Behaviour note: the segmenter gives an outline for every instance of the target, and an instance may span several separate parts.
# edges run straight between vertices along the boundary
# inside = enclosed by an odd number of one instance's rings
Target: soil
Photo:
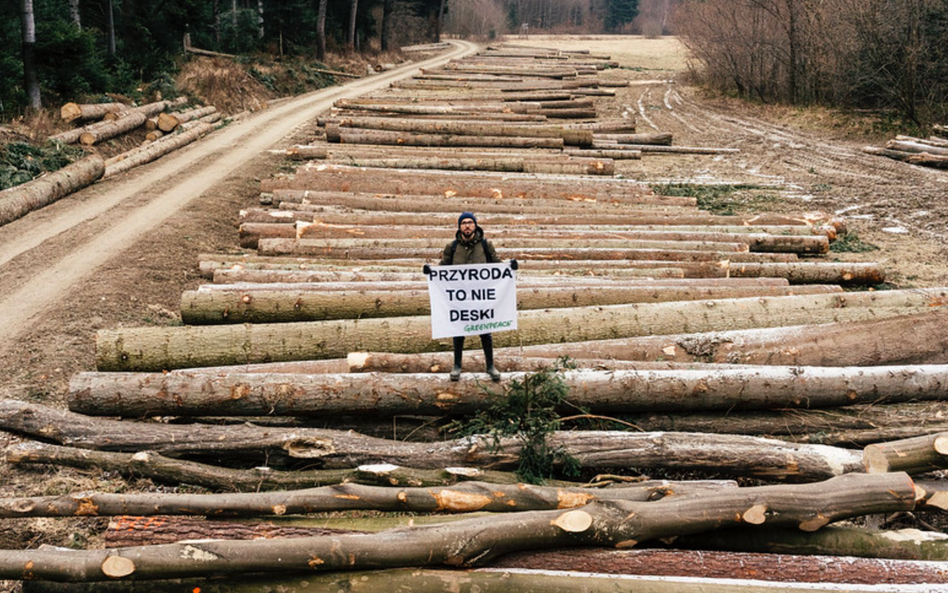
[[[239,209],[258,205],[260,179],[285,173],[288,165],[275,149],[307,141],[316,134],[315,117],[345,92],[355,94],[386,86],[399,71],[389,71],[304,96],[282,100],[211,135],[195,145],[117,178],[105,180],[0,229],[0,396],[63,407],[69,379],[76,372],[94,370],[95,333],[100,328],[178,324],[180,294],[203,283],[195,268],[201,253],[239,251],[235,223]],[[675,145],[738,148],[738,154],[649,156],[618,164],[621,175],[657,184],[732,182],[745,188],[722,195],[714,205],[739,211],[834,212],[846,218],[851,235],[876,250],[831,254],[830,259],[880,262],[888,272],[888,287],[948,286],[948,172],[924,168],[862,153],[863,145],[881,145],[897,132],[869,134],[864,120],[829,110],[801,110],[754,105],[707,94],[691,84],[685,50],[675,39],[587,36],[570,38],[533,36],[510,42],[610,54],[622,67],[604,72],[603,77],[632,79],[633,84],[601,102],[601,117],[635,117],[640,132],[672,132]],[[112,474],[51,468],[17,468],[0,464],[0,497],[57,494],[82,490],[148,489],[151,483],[128,483]],[[94,546],[95,525],[74,520],[5,522],[0,528],[0,548],[26,548],[42,544]],[[17,437],[0,432],[0,448],[17,441]]]

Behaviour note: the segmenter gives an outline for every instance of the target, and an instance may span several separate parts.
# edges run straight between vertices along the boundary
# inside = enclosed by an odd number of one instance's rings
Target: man
[[[501,262],[492,244],[484,237],[483,230],[478,226],[476,218],[472,212],[463,212],[458,219],[458,227],[455,240],[448,243],[444,249],[439,266],[453,265],[495,263]],[[494,382],[500,381],[501,376],[494,366],[492,333],[480,334],[480,338],[486,362],[486,371]],[[465,336],[453,336],[454,366],[449,376],[451,381],[458,381],[462,370],[462,359]],[[510,266],[515,271],[518,267],[517,260],[510,260]],[[423,269],[426,274],[431,270],[426,263]]]

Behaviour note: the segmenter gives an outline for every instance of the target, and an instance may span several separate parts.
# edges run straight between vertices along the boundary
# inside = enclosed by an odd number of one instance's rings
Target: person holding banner
[[[481,333],[484,328],[516,329],[516,301],[512,270],[518,269],[518,262],[512,258],[508,269],[490,271],[476,264],[502,263],[492,244],[487,240],[473,213],[464,211],[459,217],[455,239],[445,246],[438,266],[466,266],[449,274],[444,270],[437,271],[427,264],[422,267],[429,280],[429,288],[432,300],[433,338],[453,336],[454,366],[449,376],[451,381],[458,381],[462,370],[463,347],[466,335],[479,335],[486,362],[486,371],[494,382],[500,381],[501,376],[494,366],[492,332]],[[502,294],[507,286],[511,295]],[[509,310],[511,302],[513,307],[512,316]]]

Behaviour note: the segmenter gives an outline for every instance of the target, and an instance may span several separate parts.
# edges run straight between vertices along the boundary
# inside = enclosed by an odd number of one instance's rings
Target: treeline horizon
[[[682,0],[674,15],[675,28],[682,41],[701,65],[700,78],[706,85],[753,101],[796,105],[822,105],[847,109],[887,111],[921,128],[948,122],[948,0]]]
[[[712,88],[747,100],[794,105],[819,105],[854,110],[878,110],[921,127],[948,120],[948,0],[156,0],[18,0],[0,5],[0,33],[4,42],[0,55],[0,117],[9,118],[56,102],[111,93],[125,94],[148,85],[173,95],[173,81],[186,33],[193,47],[237,55],[238,59],[252,61],[255,56],[322,61],[328,52],[380,53],[408,45],[438,41],[443,33],[482,40],[518,33],[634,33],[652,36],[676,34],[691,52],[698,81]],[[28,7],[32,9],[33,44],[26,43],[29,33],[23,18]]]
[[[443,24],[456,8],[463,14],[464,7],[475,0],[210,0],[18,0],[0,4],[0,38],[0,116],[7,117],[73,98],[111,93],[126,94],[145,83],[170,86],[187,34],[193,47],[237,56],[249,60],[256,56],[323,61],[328,52],[382,53],[407,45],[439,41]],[[638,0],[586,0],[585,6],[560,4],[558,0],[498,0],[503,18],[489,36],[497,36],[519,29],[525,22],[535,31],[554,30],[569,23],[590,32],[617,32],[636,17]]]

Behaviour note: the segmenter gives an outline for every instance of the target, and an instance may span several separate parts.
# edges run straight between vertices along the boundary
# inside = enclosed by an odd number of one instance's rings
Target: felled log
[[[645,503],[623,502],[593,503],[579,509],[528,512],[461,520],[449,524],[387,530],[376,535],[337,535],[290,540],[218,541],[71,552],[38,550],[6,552],[0,559],[0,578],[24,578],[23,567],[29,564],[31,578],[73,581],[207,576],[228,573],[300,570],[306,572],[389,566],[466,566],[482,564],[511,551],[584,545],[629,548],[642,542],[678,535],[704,532],[739,523],[774,526],[793,526],[804,531],[815,531],[834,520],[874,513],[910,510],[914,507],[914,487],[906,474],[872,476],[841,476],[825,483],[789,486],[769,486],[719,491],[699,497],[684,497]]]
[[[271,323],[341,319],[422,315],[430,314],[430,298],[426,287],[411,290],[373,290],[369,289],[341,291],[276,289],[272,290],[195,290],[182,292],[180,310],[183,323],[190,325],[228,323]],[[824,285],[793,287],[788,286],[744,287],[667,287],[659,290],[654,287],[567,286],[534,288],[519,287],[517,293],[517,309],[523,310],[622,304],[788,295],[841,292],[841,288]]]
[[[99,142],[128,132],[143,125],[147,118],[145,114],[132,112],[123,117],[110,122],[106,122],[101,126],[94,129],[88,130],[80,134],[79,139],[80,143],[85,146],[91,146]]]
[[[668,133],[636,133],[626,134],[597,132],[594,137],[594,141],[599,141],[614,142],[620,144],[647,145],[659,145],[670,146],[672,143],[672,134]],[[590,142],[590,146],[595,145]]]
[[[389,145],[404,146],[433,146],[456,147],[479,146],[525,148],[563,148],[562,140],[557,138],[520,137],[506,136],[472,136],[425,134],[379,130],[350,130],[346,128],[340,128],[338,135],[333,134],[334,141],[346,144]]]
[[[397,118],[361,117],[334,118],[334,123],[326,126],[327,141],[331,142],[338,141],[336,134],[352,128],[386,131],[412,132],[421,134],[514,137],[558,138],[564,141],[559,145],[587,146],[592,143],[593,131],[579,128],[551,124],[525,125],[471,122],[450,120],[416,120]]]
[[[192,591],[199,588],[202,593],[268,593],[275,589],[285,593],[309,593],[313,591],[345,591],[355,593],[372,593],[385,590],[410,591],[414,593],[442,593],[446,591],[500,591],[578,593],[614,593],[619,586],[639,592],[658,593],[699,593],[741,591],[752,593],[838,593],[840,585],[832,583],[825,584],[753,581],[741,584],[732,579],[668,576],[657,579],[652,576],[622,575],[580,572],[500,568],[482,568],[464,571],[439,569],[406,568],[385,570],[351,571],[301,576],[239,576],[193,579],[164,579],[157,581],[136,581],[77,583],[58,583],[51,581],[24,581],[24,593],[164,593],[170,591]],[[916,593],[920,590],[928,591],[939,585],[890,585],[883,586],[890,593]],[[862,591],[859,585],[848,585],[846,591]],[[901,565],[894,562],[890,570],[897,571]],[[840,565],[848,566],[849,559],[841,559]],[[920,574],[909,570],[909,577]],[[865,591],[878,590],[874,587]]]
[[[222,492],[257,492],[319,487],[332,484],[353,483],[394,487],[398,486],[417,487],[448,486],[467,481],[489,482],[495,484],[518,484],[520,480],[515,473],[470,467],[458,467],[438,469],[419,469],[386,464],[368,464],[349,469],[303,469],[283,470],[266,467],[238,469],[168,457],[152,451],[133,453],[92,450],[30,442],[7,448],[6,461],[12,464],[50,464],[88,470],[111,471],[130,478],[147,478],[163,484],[190,484]],[[635,487],[643,489],[642,500],[653,500],[664,496],[691,494],[712,488],[735,487],[736,483],[724,480],[677,482],[660,480],[637,482]],[[547,486],[576,487],[580,484],[548,479]]]
[[[916,475],[948,467],[948,433],[943,432],[909,439],[869,445],[864,449],[864,464],[867,473],[881,473],[893,471],[909,471]]]
[[[107,103],[79,104],[74,102],[68,102],[63,105],[60,110],[60,116],[63,121],[68,123],[78,120],[98,120],[103,118],[106,113],[122,111],[128,108],[124,103],[115,102]]]
[[[930,144],[916,141],[900,140],[890,140],[886,146],[888,149],[906,152],[921,153],[925,153],[938,156],[948,156],[948,148],[937,146]]]
[[[0,225],[4,225],[24,216],[28,213],[56,201],[69,194],[92,184],[102,176],[105,169],[104,159],[96,154],[91,154],[58,170],[44,175],[26,183],[0,191]]]
[[[690,549],[838,556],[854,556],[893,559],[939,561],[938,566],[948,559],[948,541],[941,532],[923,531],[916,529],[886,530],[870,529],[864,526],[855,527],[831,525],[815,532],[803,533],[798,530],[777,528],[748,529],[744,528],[721,530],[716,532],[683,536],[675,541],[676,547]]]
[[[555,565],[559,571],[608,575],[648,575],[670,577],[746,579],[802,583],[861,583],[873,585],[903,583],[948,583],[948,576],[939,564],[903,560],[780,554],[654,549],[623,550],[587,548],[570,548],[562,550],[526,551],[506,555],[489,564],[493,569],[541,570]],[[197,539],[267,539],[310,536],[344,532],[344,530],[266,522],[262,523],[245,523],[172,518],[122,517],[111,522],[104,537],[109,548],[148,544],[164,544]],[[556,591],[562,590],[558,582]],[[278,586],[272,580],[271,587]]]
[[[445,343],[430,339],[430,318],[423,316],[375,319],[245,325],[125,328],[98,331],[96,337],[96,366],[101,371],[142,371],[274,361],[340,358],[355,350],[403,352],[422,352],[448,349]],[[582,341],[607,338],[780,326],[888,317],[917,313],[917,309],[948,304],[944,289],[903,290],[854,292],[843,295],[808,295],[703,301],[641,304],[531,311],[518,313],[518,330],[499,333],[493,337],[496,347]]]
[[[426,469],[465,467],[512,469],[518,464],[522,443],[519,439],[503,438],[495,443],[479,436],[423,443],[374,438],[348,431],[304,428],[257,427],[245,424],[228,426],[194,424],[185,426],[98,419],[11,400],[0,400],[0,428],[46,441],[109,451],[154,451],[169,456],[196,459],[212,458],[232,466],[264,463],[273,468],[303,459],[311,467],[334,469],[381,463]],[[838,447],[792,443],[756,437],[671,432],[657,433],[635,433],[608,431],[563,431],[553,433],[548,440],[549,447],[576,458],[583,467],[604,470],[619,467],[712,473],[717,476],[752,476],[774,481],[813,481],[862,470],[862,452]]]
[[[480,512],[505,513],[578,508],[599,501],[615,500],[643,502],[665,498],[653,488],[635,485],[609,489],[549,487],[526,484],[503,484],[469,481],[453,485],[429,487],[396,487],[367,485],[348,482],[302,490],[217,494],[163,493],[120,494],[88,492],[58,496],[0,498],[0,518],[133,515],[140,516],[170,515],[221,517],[261,517],[294,515],[324,512],[363,510],[422,513],[467,513]]]
[[[491,568],[542,569],[554,566],[560,571],[617,575],[650,575],[660,577],[686,577],[692,579],[739,579],[780,583],[788,588],[780,590],[793,591],[793,583],[839,583],[872,585],[878,587],[895,584],[948,583],[948,574],[941,566],[913,561],[842,556],[817,556],[765,553],[647,549],[635,550],[571,549],[513,553],[498,559],[491,564]],[[749,583],[734,583],[734,590],[744,590]]]
[[[349,165],[382,168],[455,170],[470,171],[504,171],[546,174],[599,175],[613,175],[615,170],[614,163],[607,159],[587,159],[577,158],[570,160],[559,160],[536,158],[497,157],[493,158],[454,158],[431,156],[358,156],[332,155],[329,160]]]
[[[598,247],[613,246],[620,240],[633,247],[636,241],[669,241],[681,244],[688,242],[713,243],[745,243],[751,251],[808,254],[822,254],[828,252],[831,236],[836,237],[835,229],[827,225],[820,227],[784,226],[755,227],[680,225],[625,225],[621,226],[587,225],[560,225],[553,228],[538,228],[526,225],[501,225],[491,224],[490,240],[500,247],[505,239],[530,240],[545,239],[547,245],[553,246],[568,238],[574,246],[589,245]],[[328,224],[318,219],[318,214],[285,210],[271,211],[257,209],[250,211],[241,211],[239,218],[242,235],[256,234],[260,237],[324,238],[329,239],[345,238],[376,239],[375,245],[382,245],[384,240],[399,239],[418,239],[449,241],[454,238],[456,230],[448,226],[403,226],[397,227],[355,224]],[[261,223],[294,225],[295,234],[289,234],[290,229],[271,226],[249,227]],[[522,247],[531,245],[521,241]]]
[[[487,408],[495,397],[470,378],[446,385],[443,377],[430,374],[402,374],[391,376],[368,374],[282,374],[232,373],[212,375],[200,372],[178,371],[167,373],[77,373],[71,378],[67,398],[70,410],[84,414],[133,417],[162,416],[240,415],[315,416],[327,415],[471,414]],[[841,367],[746,367],[698,370],[564,371],[561,378],[568,388],[569,405],[597,413],[617,413],[785,408],[819,408],[874,402],[930,401],[948,399],[944,386],[948,383],[948,365],[921,365],[917,366]],[[508,374],[506,381],[523,381],[523,374]]]
[[[214,125],[207,123],[195,122],[196,126],[176,134],[165,136],[149,144],[133,149],[115,157],[107,164],[104,177],[110,177],[126,171],[136,166],[150,162],[199,139],[214,130]]]
[[[885,272],[880,264],[873,262],[785,262],[781,263],[767,262],[731,262],[728,268],[728,276],[743,277],[780,276],[795,284],[828,283],[846,285],[865,285],[870,286],[880,284],[886,280]]]
[[[669,242],[657,242],[651,246],[629,246],[622,243],[615,247],[521,247],[512,241],[502,247],[498,246],[504,256],[524,262],[558,260],[562,261],[583,260],[637,260],[677,262],[792,262],[797,260],[797,254],[750,252],[746,244],[708,243],[697,249],[687,249],[688,245]],[[263,238],[258,241],[257,250],[260,255],[281,256],[313,256],[328,260],[380,260],[397,259],[423,261],[431,261],[440,255],[443,246],[372,246],[331,244],[333,240],[278,238]]]
[[[303,189],[314,188],[333,191],[377,192],[380,187],[385,187],[388,193],[487,197],[496,199],[519,196],[577,200],[589,198],[620,202],[636,202],[637,198],[651,196],[655,193],[645,184],[629,180],[598,177],[540,177],[528,174],[493,173],[398,171],[324,164],[318,167],[307,164],[297,170],[295,177],[290,180],[267,179],[261,182],[261,190],[266,191],[286,188]],[[668,196],[655,196],[661,204],[695,206],[695,199]]]
[[[743,237],[732,236],[693,240],[674,238],[670,240],[625,237],[612,239],[573,237],[507,237],[500,235],[490,239],[500,254],[512,250],[521,253],[547,253],[567,249],[566,253],[581,250],[594,255],[583,259],[625,259],[624,254],[641,251],[676,251],[685,252],[744,253],[750,250]],[[451,240],[433,237],[389,238],[311,238],[307,232],[308,227],[313,226],[306,223],[297,223],[294,228],[283,224],[247,223],[241,225],[241,247],[248,247],[253,243],[260,245],[261,241],[282,238],[299,239],[295,250],[305,253],[316,253],[325,256],[335,251],[348,250],[352,259],[379,259],[384,257],[369,255],[362,257],[354,255],[365,249],[372,249],[380,252],[388,250],[411,250],[440,256],[445,244]],[[268,242],[260,253],[279,253],[282,248]],[[664,259],[657,254],[644,259]],[[407,253],[402,257],[413,257]],[[730,239],[720,242],[716,239]],[[605,254],[601,258],[595,254]]]
[[[623,360],[726,363],[755,365],[864,366],[903,364],[948,364],[948,310],[937,308],[910,315],[900,315],[886,318],[780,327],[684,334],[660,335],[570,343],[540,344],[495,350],[498,357],[514,354],[525,356],[613,358]],[[443,353],[421,353],[409,355],[389,354],[391,364],[412,369],[406,358],[416,357],[421,366],[444,365]],[[908,326],[918,338],[904,342],[890,339]]]

